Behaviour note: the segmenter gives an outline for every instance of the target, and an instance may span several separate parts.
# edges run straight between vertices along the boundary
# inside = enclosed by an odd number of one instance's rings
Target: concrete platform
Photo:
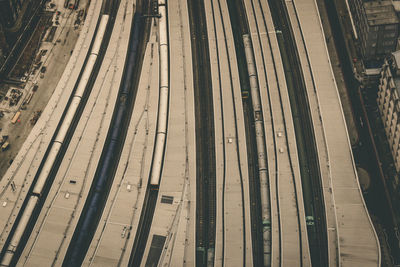
[[[336,217],[334,205],[334,200],[331,188],[329,164],[325,163],[329,160],[327,148],[325,144],[325,136],[320,115],[319,101],[316,94],[316,90],[309,64],[308,57],[295,8],[292,1],[287,1],[286,4],[291,22],[298,51],[307,92],[310,105],[310,110],[313,123],[318,155],[319,159],[320,173],[322,179],[323,191],[325,206],[327,229],[328,245],[328,252],[329,264],[332,266],[336,266],[338,261],[338,247]]]
[[[132,115],[124,146],[111,190],[98,227],[83,264],[85,266],[127,266],[135,237],[137,226],[139,221],[149,175],[152,156],[154,147],[155,131],[157,120],[159,76],[159,54],[155,27],[153,27],[150,39],[145,53],[140,81]]]
[[[296,266],[311,266],[305,218],[302,190],[295,135],[286,81],[275,30],[269,8],[266,2],[261,4],[256,1],[246,0],[245,4],[255,56],[257,71],[260,87],[260,94],[263,106],[264,126],[266,137],[271,201],[272,229],[272,259],[271,266],[285,265]]]
[[[190,32],[187,1],[183,0],[177,1],[169,1],[168,5],[170,44],[170,57],[175,59],[170,77],[171,95],[171,111],[176,110],[177,119],[183,119],[185,123],[184,128],[184,137],[180,142],[184,142],[185,149],[184,153],[185,159],[185,172],[184,176],[161,180],[160,193],[161,193],[167,195],[175,191],[179,192],[179,206],[168,234],[171,238],[163,253],[158,266],[193,266],[195,263],[195,233],[196,211],[195,207],[196,203],[196,150],[195,121],[193,81]],[[174,173],[174,165],[167,161],[164,170],[166,175]],[[174,158],[175,154],[169,149],[171,142],[167,142],[166,156]],[[177,139],[182,135],[177,132],[175,135],[169,131],[171,140],[173,138]],[[183,105],[177,111],[176,105]],[[179,114],[181,109],[183,114]],[[183,150],[178,153],[183,154]],[[159,206],[156,210],[163,207]],[[174,129],[175,125],[171,124]],[[159,194],[159,198],[163,196]]]
[[[216,147],[216,173],[217,187],[216,232],[215,265],[238,266],[244,265],[248,266],[252,265],[252,251],[248,173],[247,153],[240,83],[233,36],[226,1],[206,1],[205,5],[209,45],[213,92]]]
[[[170,67],[170,99],[168,129],[164,162],[158,197],[152,224],[149,235],[141,266],[148,266],[151,262],[156,263],[160,266],[193,266],[195,261],[195,202],[196,198],[195,184],[196,180],[195,149],[195,127],[191,53],[191,45],[186,1],[168,1],[169,50],[170,59],[174,59]],[[159,258],[150,249],[157,238],[161,240],[162,249]]]
[[[324,148],[328,158],[320,163],[321,166],[325,165],[329,171],[327,178],[323,183],[326,199],[333,198],[333,206],[328,206],[330,211],[334,210],[336,223],[337,263],[343,266],[380,266],[380,253],[379,242],[366,208],[360,188],[342,108],[331,66],[316,2],[312,0],[297,0],[292,2],[297,14],[297,19],[302,31],[304,43],[309,61],[309,67],[314,79],[315,90],[309,90],[309,92],[314,91],[315,95],[309,96],[311,103],[318,101],[319,105],[311,108],[318,110],[321,121],[314,126],[321,125],[324,135],[324,139],[319,141],[318,148],[320,153],[324,156]],[[336,239],[332,233],[329,238]],[[332,220],[331,215],[327,214],[329,220]],[[335,231],[335,229],[328,228],[328,231]],[[336,253],[332,249],[331,254]]]

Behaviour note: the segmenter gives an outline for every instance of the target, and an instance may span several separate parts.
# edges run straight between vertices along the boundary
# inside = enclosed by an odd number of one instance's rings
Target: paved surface
[[[334,199],[334,210],[336,217],[336,226],[338,247],[337,262],[343,266],[380,266],[380,256],[379,243],[363,200],[358,180],[341,104],[331,66],[316,4],[313,0],[297,0],[293,2],[302,31],[306,50],[310,63],[310,71],[314,78],[316,98],[319,102],[319,113],[321,117],[324,136],[323,144],[319,143],[319,149],[326,149],[328,158],[320,163],[321,166],[326,165],[329,170],[329,180],[324,182],[324,186],[328,187],[323,191],[331,191]],[[329,195],[324,194],[329,200]],[[328,228],[328,231],[336,230]],[[319,126],[316,122],[315,127]]]

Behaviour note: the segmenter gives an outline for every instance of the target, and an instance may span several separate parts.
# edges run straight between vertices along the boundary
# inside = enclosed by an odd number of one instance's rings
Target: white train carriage
[[[166,139],[168,118],[169,102],[169,53],[167,24],[166,7],[166,1],[160,0],[159,3],[159,11],[160,15],[159,24],[159,30],[160,76],[159,101],[158,112],[157,131],[151,172],[150,177],[150,184],[153,186],[158,186],[161,176],[162,165],[164,157]]]

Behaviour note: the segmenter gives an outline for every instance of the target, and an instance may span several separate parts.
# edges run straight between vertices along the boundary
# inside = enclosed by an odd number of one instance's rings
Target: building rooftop
[[[369,26],[373,26],[389,24],[395,24],[399,23],[399,18],[398,18],[392,3],[391,1],[372,1],[368,2],[365,2],[364,5],[365,10]]]

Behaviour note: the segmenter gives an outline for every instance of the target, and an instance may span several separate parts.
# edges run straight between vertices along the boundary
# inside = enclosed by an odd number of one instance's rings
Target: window
[[[388,33],[384,34],[384,38],[387,39],[396,37],[395,36],[395,32],[390,32],[392,33]]]
[[[378,30],[378,26],[373,26],[375,27],[371,27],[370,30],[372,32],[377,32]]]
[[[398,25],[394,24],[389,24],[391,25],[386,25],[383,27],[387,30],[392,30],[396,29],[396,26]]]
[[[387,46],[392,46],[393,45],[393,41],[384,41],[383,44],[384,46],[389,47]]]

